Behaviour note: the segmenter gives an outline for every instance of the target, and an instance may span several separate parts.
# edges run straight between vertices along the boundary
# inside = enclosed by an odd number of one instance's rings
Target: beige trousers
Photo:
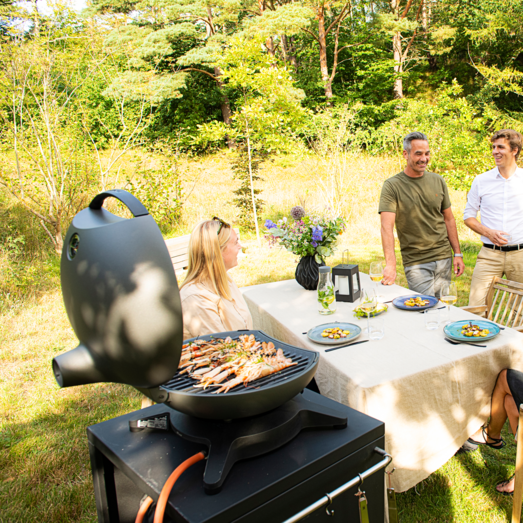
[[[507,279],[518,282],[523,283],[523,249],[518,251],[503,252],[482,247],[478,255],[471,282],[471,286],[469,298],[469,306],[484,305],[486,302],[486,298],[491,281],[495,276],[502,277],[505,275]]]

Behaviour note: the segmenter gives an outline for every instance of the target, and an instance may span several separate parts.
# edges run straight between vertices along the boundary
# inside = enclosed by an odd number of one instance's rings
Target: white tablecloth
[[[424,315],[419,312],[398,310],[390,304],[388,311],[380,316],[385,321],[385,338],[326,353],[323,346],[312,342],[302,333],[313,327],[331,321],[344,321],[355,323],[364,328],[367,320],[358,320],[353,315],[354,303],[335,302],[336,313],[327,317],[318,314],[317,292],[304,290],[294,279],[241,288],[253,317],[254,327],[277,339],[295,346],[320,351],[321,357],[315,378],[322,394],[385,422],[386,449],[393,457],[396,470],[391,477],[393,485],[399,493],[411,488],[440,467],[454,455],[470,434],[477,430],[489,415],[490,397],[498,372],[507,367],[523,369],[523,334],[507,328],[481,348],[463,344],[452,345],[445,341],[442,328],[431,332],[426,329]],[[413,292],[401,287],[378,285],[383,302]],[[478,317],[452,306],[450,320],[473,319]],[[360,274],[362,287],[371,285],[368,275]],[[363,333],[359,340],[367,339]]]

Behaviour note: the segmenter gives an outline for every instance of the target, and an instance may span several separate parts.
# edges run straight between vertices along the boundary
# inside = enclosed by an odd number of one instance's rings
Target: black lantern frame
[[[343,264],[343,263],[336,266],[332,269],[332,276],[335,287],[337,289],[335,295],[336,301],[353,303],[355,301],[361,296],[361,289],[358,265],[350,264]],[[344,280],[339,279],[347,276],[347,288],[345,290],[343,284],[340,287],[340,283]],[[349,293],[343,292],[344,290],[348,291]]]

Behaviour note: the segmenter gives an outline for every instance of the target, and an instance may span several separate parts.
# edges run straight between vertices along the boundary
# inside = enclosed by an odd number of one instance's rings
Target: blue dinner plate
[[[336,345],[346,343],[359,337],[362,331],[360,327],[352,323],[336,322],[322,324],[310,329],[307,333],[308,338],[313,342],[326,345]],[[337,328],[350,331],[350,333],[345,338],[335,339],[331,339],[322,337],[321,334],[324,330],[329,328]]]
[[[435,306],[439,301],[439,299],[432,296],[424,295],[412,295],[408,296],[401,296],[394,299],[392,303],[395,307],[402,310],[415,311],[419,311],[431,308]],[[406,301],[412,298],[415,298],[418,297],[424,300],[428,300],[429,301],[428,305],[411,307],[404,305]]]
[[[477,319],[479,320],[467,320],[457,321],[447,325],[444,328],[444,332],[446,336],[453,340],[459,341],[478,342],[486,341],[492,339],[500,333],[500,327],[491,321]],[[468,337],[461,334],[461,330],[464,325],[468,325],[470,323],[476,325],[482,329],[489,329],[489,334],[485,337]]]

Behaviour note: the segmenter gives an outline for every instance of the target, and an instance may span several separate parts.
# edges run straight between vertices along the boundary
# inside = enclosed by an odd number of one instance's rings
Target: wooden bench
[[[188,263],[188,247],[189,243],[190,235],[185,235],[183,236],[169,239],[165,241],[168,250],[172,261],[175,272],[178,275],[187,269]]]
[[[166,245],[170,255],[176,275],[179,275],[188,268],[188,250],[190,235],[191,234],[182,236],[165,240]],[[239,229],[235,229],[239,239],[240,236]]]

